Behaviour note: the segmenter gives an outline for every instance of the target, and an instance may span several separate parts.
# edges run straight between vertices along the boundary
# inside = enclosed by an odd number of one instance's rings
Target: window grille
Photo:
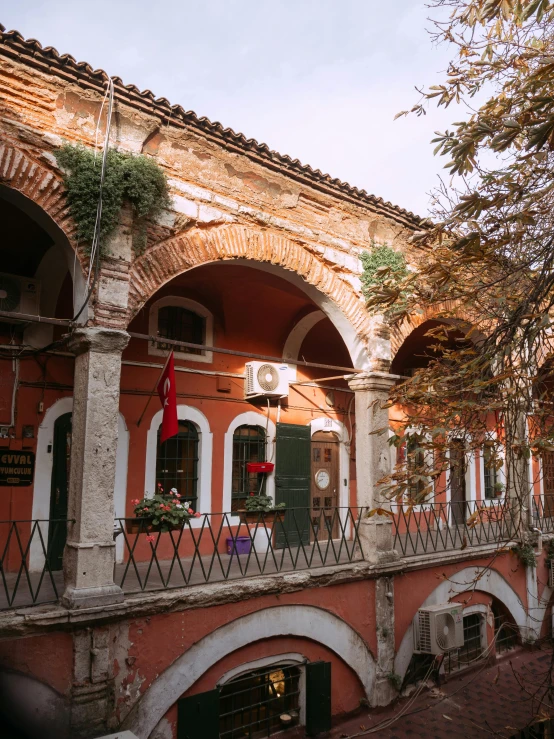
[[[510,620],[511,618],[500,604],[496,602],[492,604],[492,611],[494,619],[494,631],[496,640],[495,645],[496,654],[502,654],[515,648],[519,642],[519,628]]]
[[[158,312],[158,335],[163,338],[191,343],[203,344],[205,340],[205,318],[183,307],[170,305],[161,307]],[[204,350],[188,347],[168,344],[162,341],[157,341],[157,349],[170,351],[172,349],[179,352],[202,355]]]
[[[408,484],[408,494],[410,501],[414,501],[418,504],[423,503],[427,497],[425,480],[420,479],[414,480],[411,476],[418,475],[423,475],[425,471],[425,450],[421,447],[420,440],[414,435],[408,435],[406,443],[406,452],[407,472],[409,477]]]
[[[496,498],[496,488],[498,481],[498,472],[494,465],[494,461],[492,458],[492,451],[490,446],[486,445],[483,450],[484,482],[484,497],[488,500]]]
[[[239,677],[220,687],[220,739],[252,739],[260,737],[267,737],[286,728],[280,717],[287,713],[291,720],[288,726],[299,724],[299,686],[300,668],[293,666],[275,665],[268,668],[253,671]]]
[[[264,428],[257,426],[241,425],[235,431],[233,437],[232,489],[232,497],[231,510],[235,511],[244,508],[245,499],[252,493],[265,493],[265,474],[247,473],[246,462],[261,462],[266,461],[266,440]]]
[[[158,432],[157,456],[156,461],[156,481],[160,482],[166,493],[172,488],[176,488],[182,499],[190,502],[192,508],[196,510],[198,480],[198,454],[199,440],[197,428],[190,421],[179,421],[179,431],[177,435],[168,439],[162,444],[160,440],[161,428]]]

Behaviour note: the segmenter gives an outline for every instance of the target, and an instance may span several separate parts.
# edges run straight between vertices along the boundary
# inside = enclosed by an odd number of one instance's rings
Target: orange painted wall
[[[15,670],[32,677],[49,685],[62,694],[68,694],[71,688],[73,661],[73,642],[71,634],[62,632],[54,632],[47,635],[23,638],[14,638],[0,641],[0,663],[1,667]]]
[[[131,668],[117,664],[116,669],[120,703],[124,703],[127,685],[140,683],[140,690],[143,694],[156,678],[195,643],[218,628],[248,614],[277,606],[296,604],[316,606],[335,614],[348,623],[365,641],[374,656],[376,652],[376,635],[373,580],[306,590],[290,594],[274,595],[198,610],[188,610],[177,613],[161,614],[129,623],[128,639],[131,643],[129,654],[133,663]],[[348,695],[354,696],[355,691],[349,689]],[[317,640],[317,634],[313,634],[314,644]]]

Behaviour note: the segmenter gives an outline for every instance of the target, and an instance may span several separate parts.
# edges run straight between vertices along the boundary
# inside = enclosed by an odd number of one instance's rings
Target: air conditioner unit
[[[30,315],[39,315],[40,282],[35,279],[18,276],[5,273],[0,273],[0,310],[8,312],[19,313]],[[4,322],[10,318],[3,317]]]
[[[272,397],[283,397],[288,395],[289,384],[288,380],[289,376],[289,369],[287,364],[276,364],[265,362],[254,361],[246,363],[245,372],[245,396],[249,398],[257,396]]]
[[[415,623],[414,635],[416,652],[437,655],[463,646],[464,642],[463,625],[463,610],[460,604],[442,604],[420,608]]]

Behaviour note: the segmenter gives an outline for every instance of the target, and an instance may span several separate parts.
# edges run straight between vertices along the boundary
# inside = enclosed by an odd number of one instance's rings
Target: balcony
[[[466,549],[466,548],[507,542],[517,537],[520,525],[514,517],[510,503],[504,499],[492,499],[494,500],[434,503],[425,503],[417,506],[395,503],[391,506],[394,517],[393,522],[394,547],[402,557],[408,557]]]
[[[123,542],[123,553],[114,568],[114,581],[128,595],[279,573],[287,573],[363,561],[357,532],[365,509],[345,507],[321,509],[317,511],[303,508],[290,509],[272,514],[257,513],[254,521],[247,524],[231,513],[204,514],[190,525],[166,532],[149,531],[146,521],[133,518],[115,520],[114,537]],[[50,548],[56,532],[47,534],[48,527],[64,527],[67,521],[0,521],[0,572],[3,578],[0,593],[0,610],[57,602],[64,591],[63,572],[52,568]],[[31,567],[30,551],[39,552],[41,567]]]
[[[114,567],[114,581],[128,595],[223,582],[252,577],[312,570],[364,561],[359,528],[368,509],[356,507],[316,509],[297,508],[270,514],[258,513],[253,521],[245,524],[236,514],[226,513],[205,514],[182,528],[165,532],[149,531],[146,521],[135,519],[115,519],[114,538],[119,541],[119,560]],[[508,502],[502,499],[489,501],[469,501],[462,503],[430,503],[412,507],[396,503],[392,504],[393,547],[403,559],[425,555],[448,553],[486,545],[492,546],[517,538],[519,527]],[[0,610],[58,602],[64,590],[63,573],[52,564],[51,547],[58,531],[67,529],[67,520],[17,520],[0,522]],[[533,523],[545,532],[554,531],[554,508],[546,510],[540,498],[533,501]]]

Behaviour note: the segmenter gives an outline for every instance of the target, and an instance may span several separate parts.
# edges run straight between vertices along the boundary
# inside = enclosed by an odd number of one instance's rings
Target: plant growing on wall
[[[388,244],[374,245],[371,251],[365,251],[361,253],[360,258],[363,270],[361,277],[362,291],[367,299],[375,292],[375,288],[379,288],[379,292],[386,290],[396,292],[400,283],[408,273],[404,256],[387,245]]]
[[[146,244],[146,222],[157,215],[170,204],[166,174],[152,159],[142,156],[111,150],[108,153],[102,195],[102,213],[100,227],[100,242],[104,250],[106,241],[118,223],[122,207],[127,201],[132,207],[134,216],[133,233],[133,247],[136,253],[142,253]],[[64,171],[64,179],[71,215],[77,226],[77,238],[90,246],[93,239],[100,187],[102,156],[95,156],[93,151],[84,147],[66,144],[56,152],[57,161]]]
[[[524,565],[528,567],[537,567],[537,562],[535,552],[531,544],[525,543],[512,548],[514,552],[521,562]]]

